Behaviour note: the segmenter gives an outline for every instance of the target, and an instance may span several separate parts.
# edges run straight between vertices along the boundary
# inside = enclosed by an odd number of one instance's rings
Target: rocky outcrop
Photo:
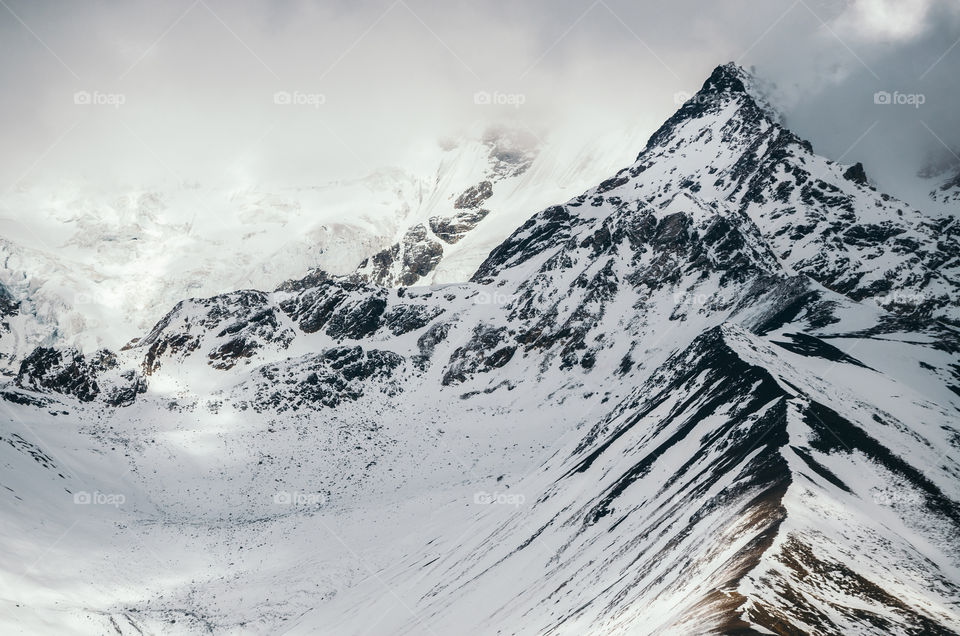
[[[100,394],[100,388],[95,379],[97,369],[76,349],[61,350],[39,347],[22,361],[16,380],[18,386],[38,391],[47,391],[73,396],[84,402],[92,401]]]
[[[480,208],[486,200],[492,196],[493,192],[493,187],[491,181],[485,180],[463,192],[456,200],[454,204],[454,209],[463,209],[474,210]]]
[[[283,322],[281,313],[264,292],[247,290],[205,299],[193,299],[181,302],[158,323],[147,336],[127,346],[145,351],[142,365],[145,374],[150,375],[157,371],[165,359],[181,360],[201,347],[202,339],[211,331],[220,344],[207,354],[208,363],[215,368],[228,369],[243,361],[248,361],[257,352],[265,346],[282,349],[289,345],[295,333]]]
[[[137,396],[147,391],[147,382],[139,372],[133,369],[120,370],[116,354],[107,350],[101,350],[88,357],[76,349],[58,349],[39,347],[22,361],[15,383],[21,388],[39,392],[47,392],[73,397],[83,402],[91,402],[99,398],[103,400],[107,406],[114,407],[128,406],[134,402]]]
[[[310,355],[259,368],[250,380],[233,390],[229,397],[237,408],[280,413],[291,411],[335,408],[343,403],[359,400],[366,392],[374,389],[392,396],[401,390],[401,383],[392,380],[394,373],[404,362],[404,358],[392,352],[353,346],[342,346],[325,350],[318,355]]]
[[[462,212],[450,217],[432,217],[429,221],[430,228],[437,237],[449,244],[454,244],[461,240],[467,233],[475,228],[490,212],[485,209],[477,209],[479,210]]]
[[[441,243],[431,237],[426,226],[419,224],[409,229],[401,241],[363,261],[358,268],[358,274],[361,278],[385,287],[407,286],[415,284],[419,279],[433,271],[439,263],[443,255],[443,248]]]

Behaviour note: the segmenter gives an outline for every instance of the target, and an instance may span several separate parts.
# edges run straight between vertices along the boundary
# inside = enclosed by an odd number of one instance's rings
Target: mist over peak
[[[693,94],[716,65],[730,59],[777,86],[779,106],[789,124],[831,159],[861,159],[872,174],[895,189],[916,172],[932,148],[960,146],[956,81],[960,8],[949,0],[857,0],[843,4],[764,2],[743,10],[743,3],[653,3],[601,2],[585,7],[573,1],[516,4],[499,1],[471,7],[421,0],[333,5],[305,2],[126,3],[118,6],[12,1],[0,13],[0,54],[12,62],[0,66],[0,79],[8,88],[0,105],[0,129],[6,142],[0,173],[6,187],[78,176],[101,183],[206,180],[241,184],[357,177],[381,166],[400,164],[418,144],[473,126],[509,121],[542,135],[587,138],[640,126],[651,133],[682,103],[677,95]],[[876,92],[925,96],[920,109],[873,102]]]

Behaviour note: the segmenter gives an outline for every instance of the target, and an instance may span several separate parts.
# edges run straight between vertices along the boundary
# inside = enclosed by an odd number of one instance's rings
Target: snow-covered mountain
[[[32,345],[75,345],[89,352],[104,346],[115,348],[150,328],[176,301],[250,287],[270,289],[313,268],[338,275],[352,273],[365,258],[381,263],[391,247],[422,231],[425,250],[434,256],[423,282],[450,282],[467,279],[486,254],[536,210],[581,191],[629,159],[640,139],[636,130],[582,143],[559,135],[538,137],[532,132],[503,125],[474,130],[415,151],[408,167],[380,169],[360,179],[296,187],[230,188],[192,184],[105,192],[83,183],[64,184],[52,189],[34,187],[12,192],[1,199],[0,281],[22,305],[22,315],[33,322]],[[386,283],[413,282],[400,257],[371,279]],[[17,362],[30,352],[0,341],[2,353]],[[473,187],[479,194],[472,199],[467,192]]]
[[[937,161],[933,161],[917,175],[930,186],[929,198],[935,202],[948,206],[955,206],[960,203],[960,159],[948,152],[948,156]]]
[[[960,382],[956,232],[947,225],[873,189],[861,166],[830,163],[784,127],[742,68],[719,66],[698,93],[653,135],[635,161],[582,194],[531,216],[491,250],[466,282],[405,286],[408,271],[424,283],[498,212],[492,201],[534,172],[499,173],[448,188],[455,196],[398,232],[427,223],[392,255],[381,286],[377,276],[337,276],[315,269],[268,292],[249,289],[182,301],[139,338],[114,352],[45,347],[30,352],[0,396],[10,420],[0,432],[3,476],[3,617],[11,628],[29,632],[205,633],[922,634],[960,631]],[[437,268],[419,267],[420,246],[437,238],[445,252]],[[449,218],[491,210],[463,234]]]

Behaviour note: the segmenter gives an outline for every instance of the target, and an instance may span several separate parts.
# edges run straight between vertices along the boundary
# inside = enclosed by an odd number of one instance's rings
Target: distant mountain
[[[367,278],[386,284],[409,284],[425,275],[421,282],[449,282],[466,279],[489,252],[535,210],[583,189],[629,157],[638,137],[619,134],[584,145],[551,138],[541,140],[526,130],[504,126],[473,130],[420,151],[416,164],[379,170],[363,178],[302,187],[227,189],[188,183],[172,188],[130,188],[109,193],[80,183],[62,185],[53,190],[37,188],[10,193],[0,201],[0,217],[7,219],[0,241],[0,281],[24,307],[23,314],[38,321],[33,338],[44,344],[75,345],[90,352],[102,346],[116,347],[145,330],[181,298],[206,296],[243,287],[271,288],[314,268],[334,274],[351,274],[363,260],[382,265]],[[19,360],[29,352],[15,351],[0,339],[0,351]],[[394,264],[391,250],[421,241],[424,245],[397,255]]]
[[[929,195],[932,200],[939,203],[950,205],[960,203],[960,160],[951,152],[944,157],[932,162],[919,172],[918,176],[927,181],[932,187]]]

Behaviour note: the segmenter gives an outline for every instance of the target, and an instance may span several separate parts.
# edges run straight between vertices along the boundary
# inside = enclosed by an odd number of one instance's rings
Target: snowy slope
[[[120,351],[33,350],[2,390],[3,517],[2,616],[8,631],[30,633],[475,633],[560,634],[819,633],[823,634],[954,633],[960,631],[959,371],[954,236],[861,181],[856,170],[828,163],[780,125],[743,70],[727,64],[653,136],[634,163],[564,204],[545,207],[495,246],[466,282],[394,288],[315,270],[267,292],[250,289],[182,301]],[[887,302],[897,289],[931,299],[927,304]],[[495,213],[450,246],[466,244]],[[530,177],[535,161],[513,183]]]
[[[418,151],[405,168],[385,168],[359,179],[296,187],[264,185],[240,189],[190,183],[148,188],[128,187],[106,192],[84,183],[65,183],[53,189],[27,188],[6,194],[0,202],[0,280],[38,324],[32,337],[35,343],[76,345],[89,352],[104,345],[115,349],[147,330],[177,301],[249,287],[270,289],[313,268],[337,274],[351,273],[362,260],[401,240],[410,227],[456,216],[455,201],[464,191],[484,180],[498,181],[492,197],[484,203],[490,214],[455,245],[432,239],[443,245],[442,265],[429,273],[430,282],[465,280],[489,252],[535,210],[580,191],[627,160],[640,140],[636,132],[582,145],[557,137],[539,139],[527,131],[498,127],[473,131]],[[2,341],[0,347],[8,356],[26,354]]]

